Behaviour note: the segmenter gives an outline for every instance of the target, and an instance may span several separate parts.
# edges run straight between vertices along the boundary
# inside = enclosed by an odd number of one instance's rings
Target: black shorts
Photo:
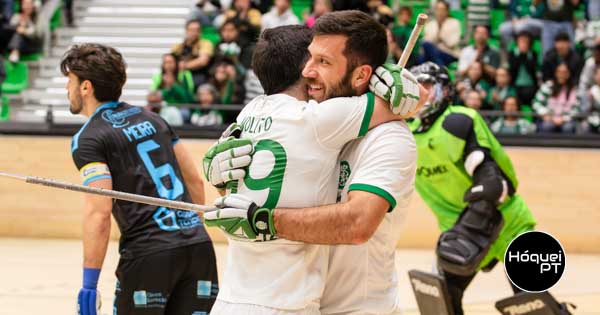
[[[177,314],[196,315],[205,315],[209,313],[215,301],[218,291],[218,278],[216,260],[213,247],[211,241],[163,251],[158,253],[131,259],[121,259],[116,271],[117,281],[114,304],[114,314],[118,315],[139,314],[153,315],[158,314],[173,315]]]

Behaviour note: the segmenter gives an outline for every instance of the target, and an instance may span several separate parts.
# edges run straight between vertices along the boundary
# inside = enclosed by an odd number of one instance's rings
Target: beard
[[[73,99],[71,99],[71,95],[67,96],[70,100],[70,104],[69,109],[72,114],[78,114],[82,111],[83,107],[83,101],[81,95],[77,94],[75,94],[74,96],[73,94]]]
[[[319,102],[322,102],[329,99],[337,97],[342,97],[357,96],[358,94],[352,87],[351,83],[352,75],[352,71],[347,71],[342,79],[338,82],[332,85],[331,88],[327,88],[323,96],[323,99],[318,100],[314,99]],[[308,84],[315,83],[320,83],[312,79],[308,79]]]

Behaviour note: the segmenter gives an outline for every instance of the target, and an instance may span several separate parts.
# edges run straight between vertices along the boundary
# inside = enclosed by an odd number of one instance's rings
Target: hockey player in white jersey
[[[416,149],[411,133],[404,122],[390,122],[374,128],[363,139],[355,140],[346,146],[340,159],[341,173],[339,185],[341,192],[341,204],[293,209],[276,208],[258,211],[269,212],[266,222],[266,233],[282,238],[316,244],[362,244],[358,246],[339,245],[326,247],[327,263],[326,284],[319,296],[319,312],[326,314],[396,314],[399,310],[397,286],[394,264],[395,245],[398,237],[397,225],[413,190],[416,160]],[[348,81],[349,74],[353,74],[360,64],[373,64],[378,59],[351,40],[359,35],[354,27],[362,18],[360,14],[339,12],[321,18],[315,27],[316,35],[310,48],[311,57],[304,70],[305,76],[309,78],[309,92],[314,99],[321,101],[334,96],[357,95],[366,90],[366,86],[357,86]],[[248,217],[247,223],[252,225],[253,215],[258,207],[250,200],[241,196],[234,195],[219,201],[220,205],[229,211],[236,209]],[[342,65],[331,65],[330,60],[343,60]],[[257,274],[262,274],[260,263],[254,265]],[[313,187],[315,194],[320,187]],[[306,263],[302,258],[298,263]],[[314,293],[305,290],[305,294]],[[270,272],[270,265],[265,271]]]
[[[294,51],[285,52],[285,48],[273,49],[274,45],[293,42],[301,40],[304,29],[299,26],[264,32],[255,52],[254,66],[268,96],[259,97],[247,106],[237,119],[242,127],[242,135],[254,140],[254,161],[244,179],[239,182],[238,192],[256,200],[265,207],[316,206],[335,202],[337,178],[334,174],[336,159],[344,143],[363,135],[372,125],[398,118],[392,115],[384,102],[380,100],[376,101],[371,93],[358,97],[333,100],[320,104],[301,102],[296,99],[306,98],[306,89],[304,83],[286,82],[280,78],[294,77],[287,64],[279,65],[266,76],[261,71],[278,65],[277,60],[291,61],[295,58]],[[318,314],[320,295],[324,288],[325,273],[327,268],[327,247],[302,244],[281,240],[261,245],[235,241],[230,242],[228,265],[225,277],[218,300],[211,314],[253,313],[262,314]],[[225,209],[214,216],[219,220],[211,220],[211,214],[205,215],[205,222],[209,225],[216,223],[231,232],[239,232],[251,238],[256,236],[269,238],[273,233],[269,229],[269,214],[256,207],[251,224],[239,227],[236,223],[236,214]],[[410,76],[402,79],[398,70],[397,80],[407,86],[396,85],[403,94],[393,105],[405,104],[402,109],[416,109],[419,89]],[[357,73],[358,84],[368,85],[372,70],[369,65]],[[256,271],[256,266],[262,266],[270,270],[267,274]],[[296,81],[300,76],[301,66],[296,73]],[[295,62],[300,65],[306,60],[302,58]],[[309,35],[304,47],[308,46],[310,39]],[[221,202],[236,202],[225,199]],[[213,173],[208,167],[207,174]]]

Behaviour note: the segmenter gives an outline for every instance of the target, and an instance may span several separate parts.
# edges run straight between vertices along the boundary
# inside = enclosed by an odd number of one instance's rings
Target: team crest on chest
[[[351,174],[351,171],[350,166],[348,162],[344,160],[340,162],[340,169],[339,180],[338,189],[341,190],[345,187],[347,181]]]

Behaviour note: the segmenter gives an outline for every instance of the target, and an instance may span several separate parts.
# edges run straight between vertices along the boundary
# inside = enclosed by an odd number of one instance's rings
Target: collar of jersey
[[[110,108],[114,108],[118,106],[121,103],[117,101],[112,101],[114,102],[110,102],[104,103],[98,107],[92,115],[91,117],[92,117],[98,113],[100,111],[104,109]]]

